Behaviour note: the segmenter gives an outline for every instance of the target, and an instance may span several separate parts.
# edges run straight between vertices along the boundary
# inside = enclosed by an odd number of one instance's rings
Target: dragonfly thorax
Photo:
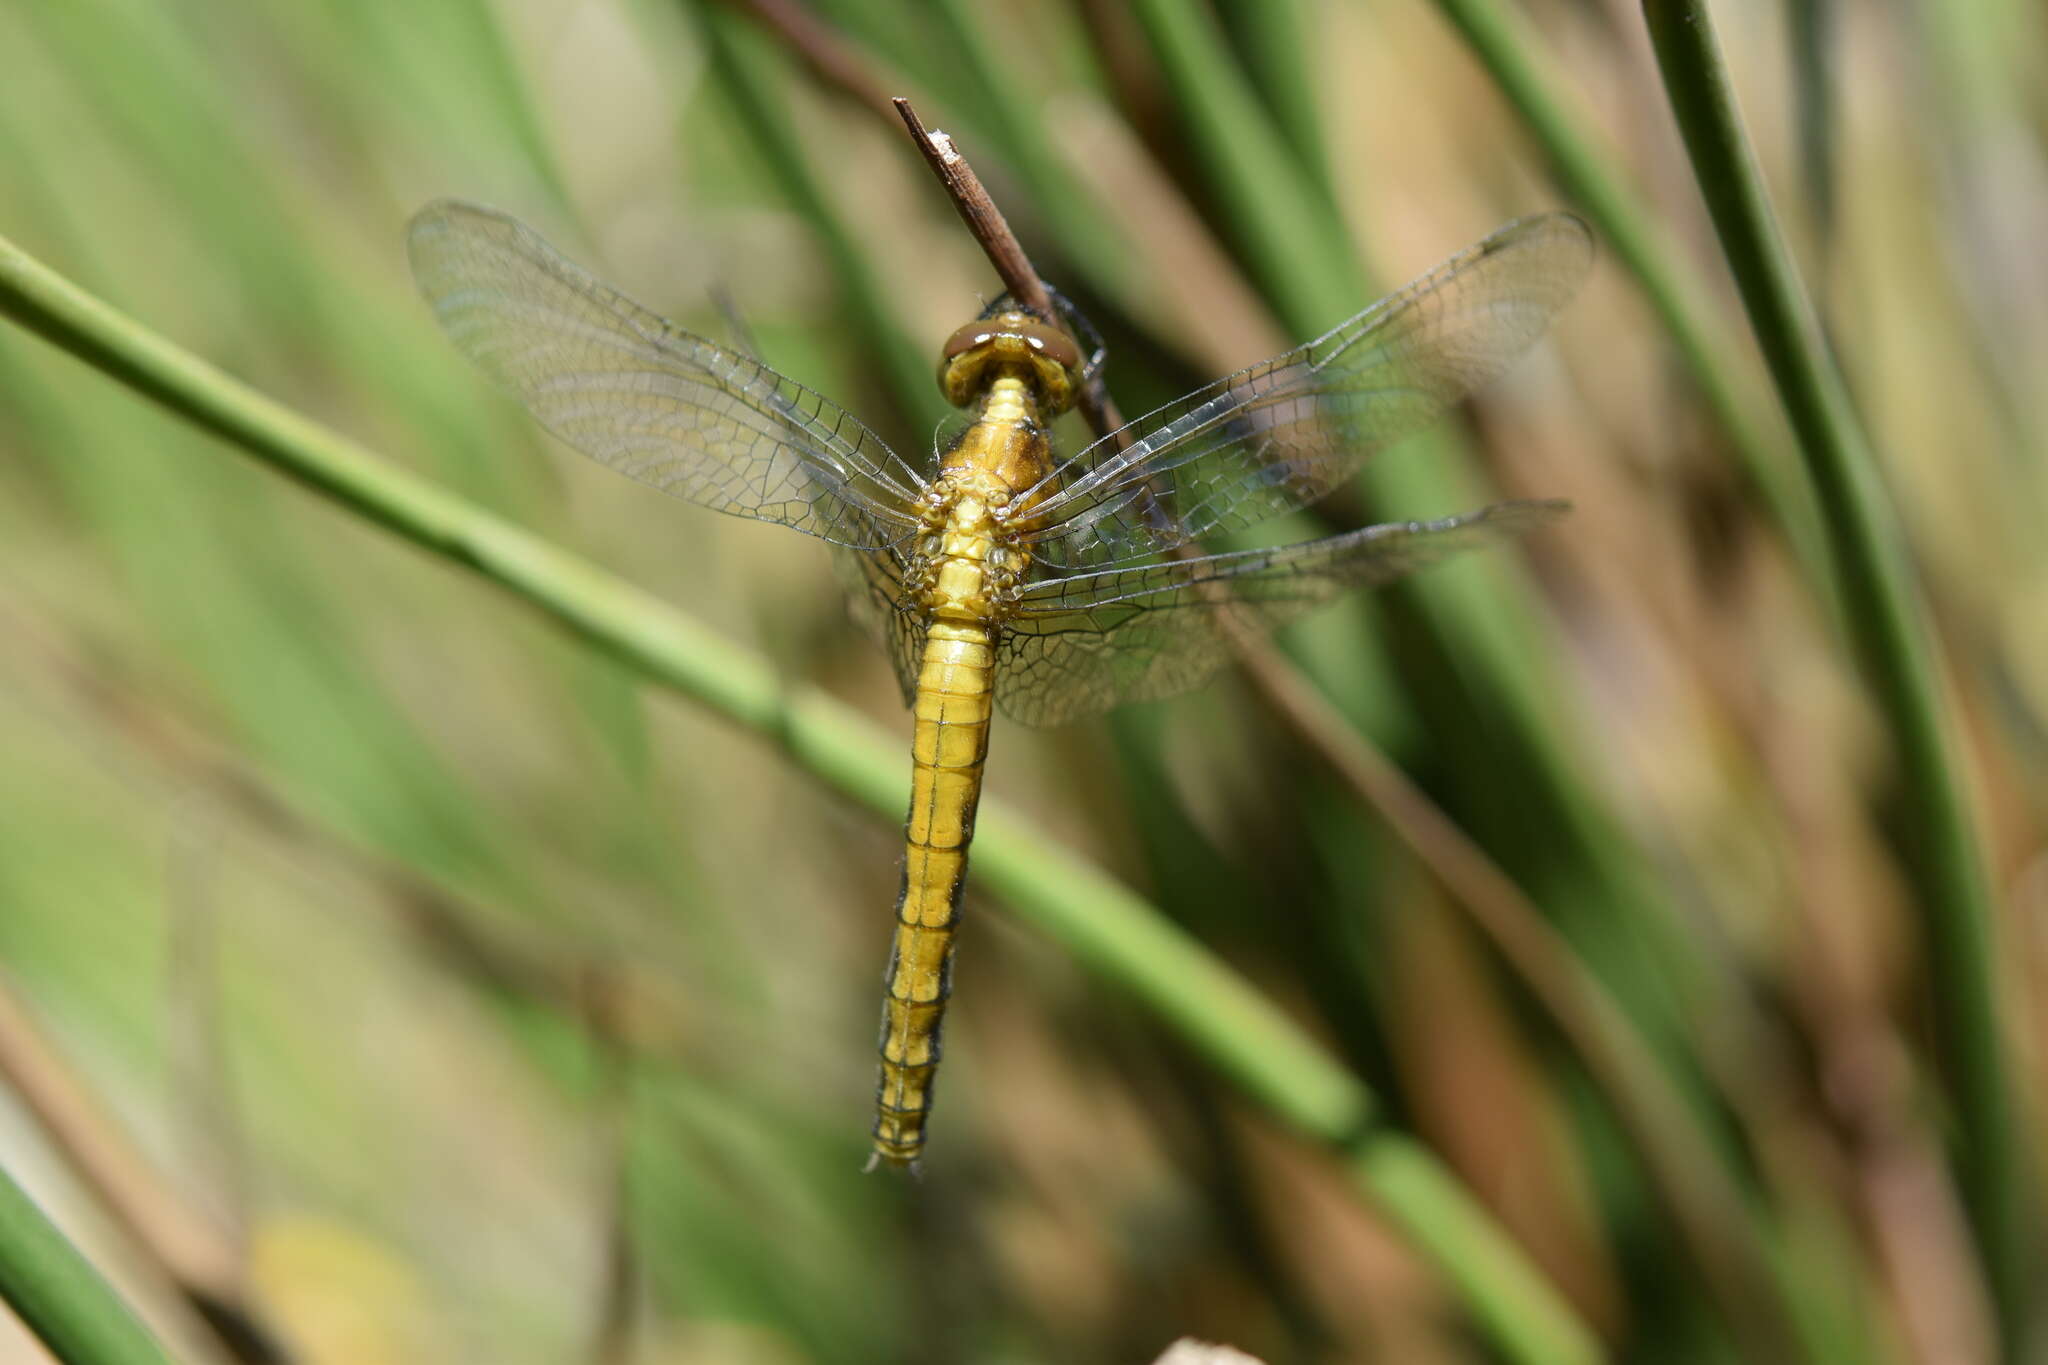
[[[1020,582],[1029,556],[1020,546],[1012,515],[1017,508],[1008,485],[1001,479],[981,471],[971,470],[938,478],[927,494],[923,511],[925,526],[906,581],[911,592],[935,619],[995,621]]]
[[[939,477],[927,499],[928,505],[948,507],[957,496],[968,493],[981,499],[997,519],[1020,524],[1026,510],[1018,501],[1019,495],[1043,487],[1053,469],[1050,435],[1034,388],[1017,375],[1006,374],[994,379],[981,399],[975,421],[938,455]]]

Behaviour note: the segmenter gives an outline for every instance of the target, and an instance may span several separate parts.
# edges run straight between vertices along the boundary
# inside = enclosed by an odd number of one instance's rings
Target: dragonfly
[[[967,867],[994,708],[1027,725],[1054,725],[1193,688],[1223,667],[1246,638],[1283,626],[1351,589],[1385,583],[1459,552],[1539,528],[1566,510],[1562,501],[1507,501],[1441,520],[1379,524],[1284,547],[1209,551],[1202,543],[1314,503],[1348,480],[1368,457],[1432,422],[1537,340],[1589,271],[1594,239],[1581,219],[1560,211],[1514,221],[1311,342],[1204,386],[1060,458],[1049,433],[1102,359],[1083,355],[1075,327],[999,297],[943,344],[937,382],[966,421],[916,463],[896,453],[849,411],[744,353],[681,329],[597,280],[516,219],[487,207],[444,199],[420,211],[408,230],[409,257],[418,286],[454,345],[515,395],[540,424],[569,446],[627,476],[705,508],[793,528],[832,544],[890,656],[913,722],[911,794],[881,1028],[881,1061],[869,1164],[915,1169],[925,1149]]]

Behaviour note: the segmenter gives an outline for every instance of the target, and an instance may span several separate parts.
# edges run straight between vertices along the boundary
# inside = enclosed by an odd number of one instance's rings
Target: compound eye
[[[998,332],[985,321],[978,321],[959,328],[947,341],[942,352],[942,362],[949,361],[966,352],[993,339]]]
[[[1029,319],[1020,319],[1008,329],[1023,337],[1033,350],[1068,371],[1078,372],[1082,363],[1078,348],[1073,340],[1064,330]]]

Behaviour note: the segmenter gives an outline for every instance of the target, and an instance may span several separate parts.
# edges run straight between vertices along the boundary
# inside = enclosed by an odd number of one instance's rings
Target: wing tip
[[[1598,238],[1590,222],[1574,210],[1557,209],[1519,217],[1502,226],[1484,240],[1482,255],[1489,255],[1515,248],[1527,248],[1540,242],[1544,249],[1557,254],[1557,277],[1569,282],[1567,297],[1590,271],[1598,255]]]
[[[1582,273],[1589,270],[1599,255],[1598,237],[1590,221],[1576,212],[1568,210],[1559,210],[1549,215],[1556,220],[1557,228],[1576,244],[1579,269]]]
[[[462,233],[494,232],[518,241],[538,235],[511,214],[490,205],[457,197],[436,197],[423,205],[408,219],[405,237],[409,257],[416,267],[437,239]]]
[[[411,222],[416,224],[441,218],[466,217],[479,217],[501,222],[516,222],[508,213],[491,205],[457,196],[437,196],[424,204],[412,215]]]

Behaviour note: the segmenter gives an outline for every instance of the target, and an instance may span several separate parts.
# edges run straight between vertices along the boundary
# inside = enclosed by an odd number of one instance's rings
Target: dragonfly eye
[[[979,397],[995,366],[1028,370],[1046,407],[1055,415],[1070,407],[1079,383],[1081,361],[1078,346],[1066,332],[1024,313],[1007,311],[966,325],[954,333],[942,350],[938,381],[950,403],[965,408]]]
[[[1015,330],[1035,352],[1041,354],[1065,370],[1078,373],[1081,363],[1078,347],[1071,337],[1061,329],[1028,318],[1015,323]]]
[[[947,342],[942,352],[942,363],[952,360],[962,354],[992,340],[995,334],[987,325],[977,322],[958,329]]]

